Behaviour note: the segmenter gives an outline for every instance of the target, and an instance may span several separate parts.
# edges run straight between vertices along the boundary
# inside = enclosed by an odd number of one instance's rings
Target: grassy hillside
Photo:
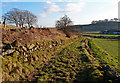
[[[94,24],[84,25],[76,25],[77,29],[79,29],[84,32],[89,32],[93,31],[91,32],[96,31],[100,31],[114,29],[118,29],[118,22],[111,21],[109,22],[103,22]]]

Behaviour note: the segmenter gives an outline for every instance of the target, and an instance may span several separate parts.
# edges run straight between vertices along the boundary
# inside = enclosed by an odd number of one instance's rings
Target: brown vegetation
[[[62,31],[55,29],[42,28],[38,28],[30,29],[30,30],[26,28],[24,29],[12,29],[6,30],[2,29],[2,40],[5,41],[13,42],[13,41],[17,40],[22,43],[26,43],[35,41],[48,40],[58,39],[62,38],[66,38],[66,36]]]

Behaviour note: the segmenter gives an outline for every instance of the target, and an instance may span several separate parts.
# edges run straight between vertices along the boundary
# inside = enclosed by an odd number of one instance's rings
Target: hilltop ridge
[[[93,31],[91,32],[96,31],[101,31],[113,29],[118,29],[118,24],[119,26],[120,22],[113,21],[109,21],[107,22],[101,22],[92,24],[82,25],[75,25],[77,29],[79,29],[83,32],[90,32]]]

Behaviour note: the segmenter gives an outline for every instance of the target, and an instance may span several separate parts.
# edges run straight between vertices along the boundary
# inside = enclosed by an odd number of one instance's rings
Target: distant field
[[[118,39],[99,39],[101,38],[97,39],[99,38],[95,38],[93,39],[96,44],[102,49],[105,51],[106,51],[112,56],[116,56],[114,57],[118,56]]]
[[[120,35],[109,34],[105,34],[95,33],[86,33],[82,34],[85,35],[96,36],[120,36]]]
[[[93,38],[93,41],[96,44],[97,47],[99,47],[102,50],[108,53],[108,56],[106,56],[110,58],[111,57],[111,59],[113,59],[113,61],[112,61],[112,66],[114,64],[114,65],[118,65],[118,63],[116,63],[116,61],[118,62],[118,60],[120,60],[120,57],[118,57],[118,55],[119,53],[118,52],[119,52],[120,47],[118,45],[119,40],[118,39],[100,39],[100,38]],[[110,63],[111,63],[111,60]],[[115,60],[117,60],[115,61]],[[109,61],[108,62],[109,62]]]

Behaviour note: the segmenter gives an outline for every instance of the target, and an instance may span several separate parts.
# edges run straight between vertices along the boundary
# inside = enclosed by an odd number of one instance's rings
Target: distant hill
[[[106,22],[100,22],[86,25],[75,25],[77,29],[79,29],[83,32],[90,32],[93,31],[91,32],[96,31],[101,31],[113,29],[118,29],[118,24],[120,24],[120,22],[114,21],[110,21]]]

